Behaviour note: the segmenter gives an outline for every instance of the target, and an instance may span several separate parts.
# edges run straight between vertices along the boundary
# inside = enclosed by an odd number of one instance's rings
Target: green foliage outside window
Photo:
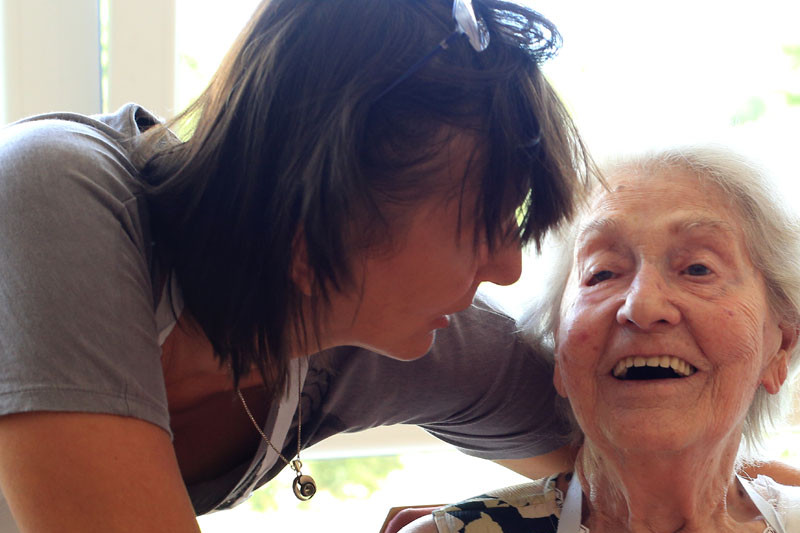
[[[732,124],[737,125],[758,120],[766,112],[767,106],[763,99],[759,97],[752,97],[742,106],[737,110],[732,119]]]
[[[796,85],[793,91],[787,91],[785,94],[786,104],[790,106],[800,106],[800,45],[783,46],[783,51],[791,59],[791,68],[797,75],[795,77]]]
[[[778,88],[779,94],[783,94],[782,104],[791,107],[800,106],[800,45],[784,45],[782,50],[788,60],[789,68],[794,75],[788,78],[793,82],[791,87]],[[738,125],[758,120],[767,112],[769,104],[767,103],[768,99],[762,96],[753,96],[741,105],[736,111],[731,118],[732,125]]]
[[[314,478],[319,492],[327,491],[336,498],[342,500],[357,498],[366,499],[379,489],[381,484],[391,472],[401,469],[403,465],[398,455],[376,456],[304,461],[304,473],[306,469]],[[283,474],[254,493],[248,502],[251,509],[261,512],[278,509],[276,494],[291,491],[290,485],[291,479]]]

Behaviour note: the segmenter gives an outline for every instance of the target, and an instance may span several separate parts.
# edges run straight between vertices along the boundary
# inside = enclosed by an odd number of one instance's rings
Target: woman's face
[[[683,170],[671,169],[652,176],[637,176],[631,172],[610,179],[610,191],[601,193],[580,221],[572,268],[562,302],[559,327],[556,336],[556,388],[569,399],[587,439],[616,449],[679,450],[692,445],[719,441],[727,437],[739,441],[742,423],[757,387],[762,383],[773,393],[781,385],[778,371],[787,341],[767,302],[764,280],[749,258],[738,213],[716,186],[705,185]]]
[[[511,239],[503,243],[497,242],[490,253],[484,238],[475,243],[475,228],[480,222],[474,219],[474,206],[479,200],[476,189],[467,186],[461,194],[461,187],[472,144],[456,141],[442,156],[446,163],[430,177],[443,186],[407,211],[389,231],[396,238],[388,249],[368,251],[356,260],[354,278],[362,288],[333,297],[327,328],[327,345],[356,345],[399,359],[413,359],[425,354],[433,343],[435,330],[448,327],[450,315],[466,308],[471,304],[479,284],[486,280],[503,286],[515,282],[521,274],[521,254],[519,240]],[[509,213],[509,224],[516,224],[513,213]]]

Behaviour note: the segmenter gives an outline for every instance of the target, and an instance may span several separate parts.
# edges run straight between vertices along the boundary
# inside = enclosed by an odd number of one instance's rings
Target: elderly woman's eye
[[[587,286],[593,286],[601,282],[611,279],[613,276],[613,272],[606,270],[601,270],[593,273],[587,282]]]
[[[692,264],[687,267],[683,272],[691,276],[705,276],[711,274],[711,270],[704,265],[700,264]]]

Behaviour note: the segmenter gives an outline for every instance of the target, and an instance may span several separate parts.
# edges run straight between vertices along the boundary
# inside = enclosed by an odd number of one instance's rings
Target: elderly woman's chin
[[[631,371],[632,377],[618,377],[611,373],[595,376],[591,379],[575,379],[580,368],[568,367],[566,375],[559,370],[556,374],[557,388],[567,397],[587,442],[608,452],[634,454],[646,454],[680,452],[678,459],[694,448],[701,454],[726,442],[735,450],[740,443],[742,426],[758,383],[754,377],[743,377],[739,370],[714,368],[698,362],[702,370],[693,367],[690,375],[671,374],[667,371],[640,371],[647,379],[638,379],[635,371]],[[570,365],[569,355],[563,354],[557,366]],[[664,331],[661,342],[670,335]]]
[[[586,441],[591,442],[592,446],[615,454],[646,455],[655,459],[659,453],[661,458],[669,458],[672,453],[679,454],[673,457],[676,461],[687,458],[686,453],[694,449],[703,454],[712,447],[717,447],[724,442],[729,443],[735,453],[741,439],[741,420],[737,425],[719,424],[719,420],[712,417],[695,417],[688,419],[677,412],[666,409],[635,409],[628,412],[620,412],[615,416],[597,418],[595,422],[581,422]]]
[[[701,374],[683,378],[659,379],[635,382],[622,382],[615,379],[607,380],[606,387],[598,387],[597,401],[571,401],[574,412],[587,440],[599,447],[631,453],[684,452],[694,447],[702,452],[725,441],[738,448],[741,437],[742,425],[755,389],[754,384],[748,393],[740,379],[732,381],[728,389],[740,391],[736,396],[720,394],[725,387],[713,385]]]

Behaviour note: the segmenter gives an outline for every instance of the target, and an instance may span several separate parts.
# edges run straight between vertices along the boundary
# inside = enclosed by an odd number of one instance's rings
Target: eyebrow
[[[669,232],[676,234],[682,234],[700,232],[707,232],[722,233],[728,236],[732,236],[736,234],[736,228],[731,224],[717,218],[701,216],[688,216],[674,222],[669,225]],[[580,227],[576,235],[575,243],[576,249],[581,242],[585,242],[590,235],[610,235],[619,234],[623,232],[621,225],[618,220],[610,218],[604,218],[602,219],[595,219]]]
[[[593,220],[579,228],[576,234],[575,243],[576,248],[583,241],[591,234],[614,234],[622,232],[618,221],[610,218],[602,218]]]
[[[714,218],[693,218],[695,219],[679,221],[669,228],[676,233],[690,233],[696,230],[706,230],[725,233],[731,235],[736,234],[736,228],[730,223]]]

